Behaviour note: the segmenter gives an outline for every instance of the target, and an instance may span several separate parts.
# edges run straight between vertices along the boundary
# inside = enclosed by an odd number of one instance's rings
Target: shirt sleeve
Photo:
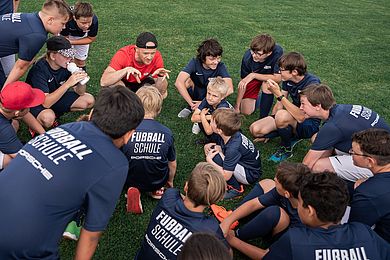
[[[319,131],[315,140],[311,147],[312,150],[320,151],[333,149],[335,144],[336,144],[341,140],[343,139],[343,136],[341,132],[334,124],[330,122],[331,123],[326,123]]]
[[[117,71],[122,69],[126,67],[127,67],[127,63],[128,57],[126,54],[124,49],[121,49],[117,51],[111,60],[110,64],[108,65],[111,67],[115,70]]]
[[[49,90],[48,79],[46,73],[43,72],[45,71],[41,69],[37,66],[39,65],[33,65],[33,66],[29,72],[27,78],[26,82],[32,86],[32,87],[40,89],[45,93],[49,93],[50,92]]]
[[[106,227],[112,215],[126,179],[127,174],[128,170],[128,164],[120,168],[116,169],[112,169],[112,171],[104,177],[98,182],[90,188],[86,195],[87,208],[86,219],[83,227],[87,230],[92,232],[103,231]]]
[[[282,237],[270,246],[268,253],[264,256],[263,260],[278,260],[278,259],[282,260],[286,260],[293,259],[292,256],[291,244],[290,239],[290,233],[288,230]]]
[[[44,35],[36,33],[26,35],[22,36],[19,40],[19,50],[18,55],[19,59],[21,59],[27,61],[31,61],[39,51],[45,43],[47,37]]]
[[[196,71],[195,60],[196,59],[191,59],[188,64],[184,67],[182,71],[183,71],[191,75],[193,73]]]
[[[93,19],[92,24],[89,31],[88,32],[88,36],[91,37],[96,37],[98,33],[98,19],[96,15],[94,15]]]
[[[204,109],[207,105],[207,103],[206,99],[203,99],[199,105],[198,108],[200,110]]]
[[[244,55],[242,59],[241,68],[241,79],[245,78],[246,76],[252,72],[249,66],[249,61],[247,57],[248,56],[247,54],[249,50],[248,50]]]
[[[175,137],[171,136],[171,144],[168,150],[168,157],[167,155],[168,161],[170,161],[171,162],[176,160],[176,154],[174,142],[174,138]]]
[[[19,139],[18,138],[14,129],[11,124],[5,123],[6,125],[0,129],[0,151],[5,154],[13,154],[18,152],[23,146]]]
[[[220,76],[223,78],[231,78],[230,74],[228,72],[226,65],[224,63],[220,63],[219,73],[219,77]]]

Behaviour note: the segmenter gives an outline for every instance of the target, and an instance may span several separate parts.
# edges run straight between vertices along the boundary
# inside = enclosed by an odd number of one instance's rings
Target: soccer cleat
[[[147,194],[151,197],[155,199],[159,199],[157,200],[161,199],[165,191],[165,188],[163,187],[157,190],[152,192],[148,192]]]
[[[217,219],[221,222],[228,216],[232,213],[232,210],[227,211],[224,207],[216,205],[217,204],[212,204],[210,207],[214,214]],[[237,221],[236,221],[231,224],[230,229],[234,229],[238,226],[239,222]]]
[[[63,237],[68,239],[77,241],[79,239],[81,230],[81,226],[77,226],[76,222],[75,221],[71,221],[67,226],[63,234]]]
[[[199,126],[199,123],[194,123],[192,127],[192,133],[197,135],[198,134],[199,134],[201,130]]]
[[[278,150],[269,158],[269,160],[275,162],[275,163],[279,163],[293,156],[291,147],[290,149],[289,149],[283,146],[280,146]]]
[[[240,190],[238,190],[229,185],[228,186],[228,190],[226,191],[223,199],[227,200],[228,199],[232,199],[240,197],[243,195],[244,190],[242,185],[240,185]]]
[[[141,196],[140,192],[137,188],[133,187],[130,187],[127,192],[127,203],[126,208],[127,206],[127,212],[133,213],[136,214],[142,214],[143,212],[142,205],[140,197]]]
[[[178,117],[181,118],[187,118],[192,112],[190,109],[186,108],[182,109],[178,114]]]

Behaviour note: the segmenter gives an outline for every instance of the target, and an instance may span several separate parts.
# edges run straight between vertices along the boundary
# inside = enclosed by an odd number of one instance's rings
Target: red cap
[[[32,88],[29,84],[19,81],[9,83],[9,84],[3,87],[0,94],[0,100],[4,108],[12,110],[21,110],[27,108],[34,107],[40,105],[44,102],[45,98],[44,92],[39,89]]]

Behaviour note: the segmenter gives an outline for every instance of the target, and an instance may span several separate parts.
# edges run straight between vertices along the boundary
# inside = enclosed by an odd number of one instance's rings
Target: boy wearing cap
[[[143,32],[137,37],[135,45],[129,45],[122,48],[114,55],[109,65],[105,70],[101,78],[100,83],[102,87],[110,86],[115,84],[119,84],[127,87],[131,90],[135,92],[142,86],[147,83],[155,86],[160,92],[163,98],[167,98],[167,89],[168,83],[166,78],[170,78],[168,73],[171,71],[165,69],[161,54],[157,49],[158,44],[155,36],[149,32]]]
[[[62,36],[53,36],[47,40],[47,51],[46,56],[37,61],[30,70],[27,77],[26,82],[35,87],[40,89],[47,95],[42,105],[32,108],[31,112],[37,119],[43,127],[48,128],[52,126],[56,119],[66,112],[73,111],[81,111],[92,107],[94,103],[94,97],[90,94],[86,92],[86,86],[79,83],[88,76],[85,72],[81,70],[77,71],[72,74],[66,69],[67,65],[72,59],[74,55],[74,50],[68,40]]]
[[[73,19],[69,21],[66,25],[65,29],[61,30],[61,35],[62,35],[68,38],[76,52],[74,61],[76,65],[86,71],[86,60],[88,56],[89,48],[91,43],[95,41],[97,36],[98,30],[98,19],[94,12],[91,4],[86,2],[77,2],[73,9]]]
[[[55,35],[59,34],[68,20],[71,14],[69,7],[64,0],[46,0],[43,5],[42,10],[37,13],[11,13],[1,16],[0,21],[0,45],[0,57],[4,57],[13,54],[18,54],[18,59],[6,79],[2,66],[0,66],[0,87],[9,83],[17,80],[24,75],[30,65],[32,60],[44,44],[46,40],[48,31],[49,32]]]
[[[17,120],[24,117],[29,114],[29,108],[43,103],[45,97],[43,92],[38,89],[34,89],[26,83],[18,81],[9,84],[4,87],[0,93],[0,170],[5,168],[11,160],[15,157],[17,153],[23,146],[16,134],[19,124]]]

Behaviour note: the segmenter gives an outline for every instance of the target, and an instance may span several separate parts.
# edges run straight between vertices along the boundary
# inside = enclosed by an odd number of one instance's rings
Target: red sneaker
[[[165,191],[165,188],[163,187],[157,190],[152,192],[148,192],[148,195],[153,198],[155,199],[159,199],[157,200],[161,199]]]
[[[127,203],[126,208],[127,206],[127,212],[133,213],[136,214],[142,214],[143,212],[143,210],[140,197],[140,192],[137,188],[133,187],[130,187],[127,192]]]
[[[227,211],[224,207],[216,205],[217,204],[212,204],[210,207],[217,219],[221,222],[228,216],[232,213],[232,210]],[[237,221],[235,221],[230,227],[230,229],[234,229],[238,226],[239,222]]]

